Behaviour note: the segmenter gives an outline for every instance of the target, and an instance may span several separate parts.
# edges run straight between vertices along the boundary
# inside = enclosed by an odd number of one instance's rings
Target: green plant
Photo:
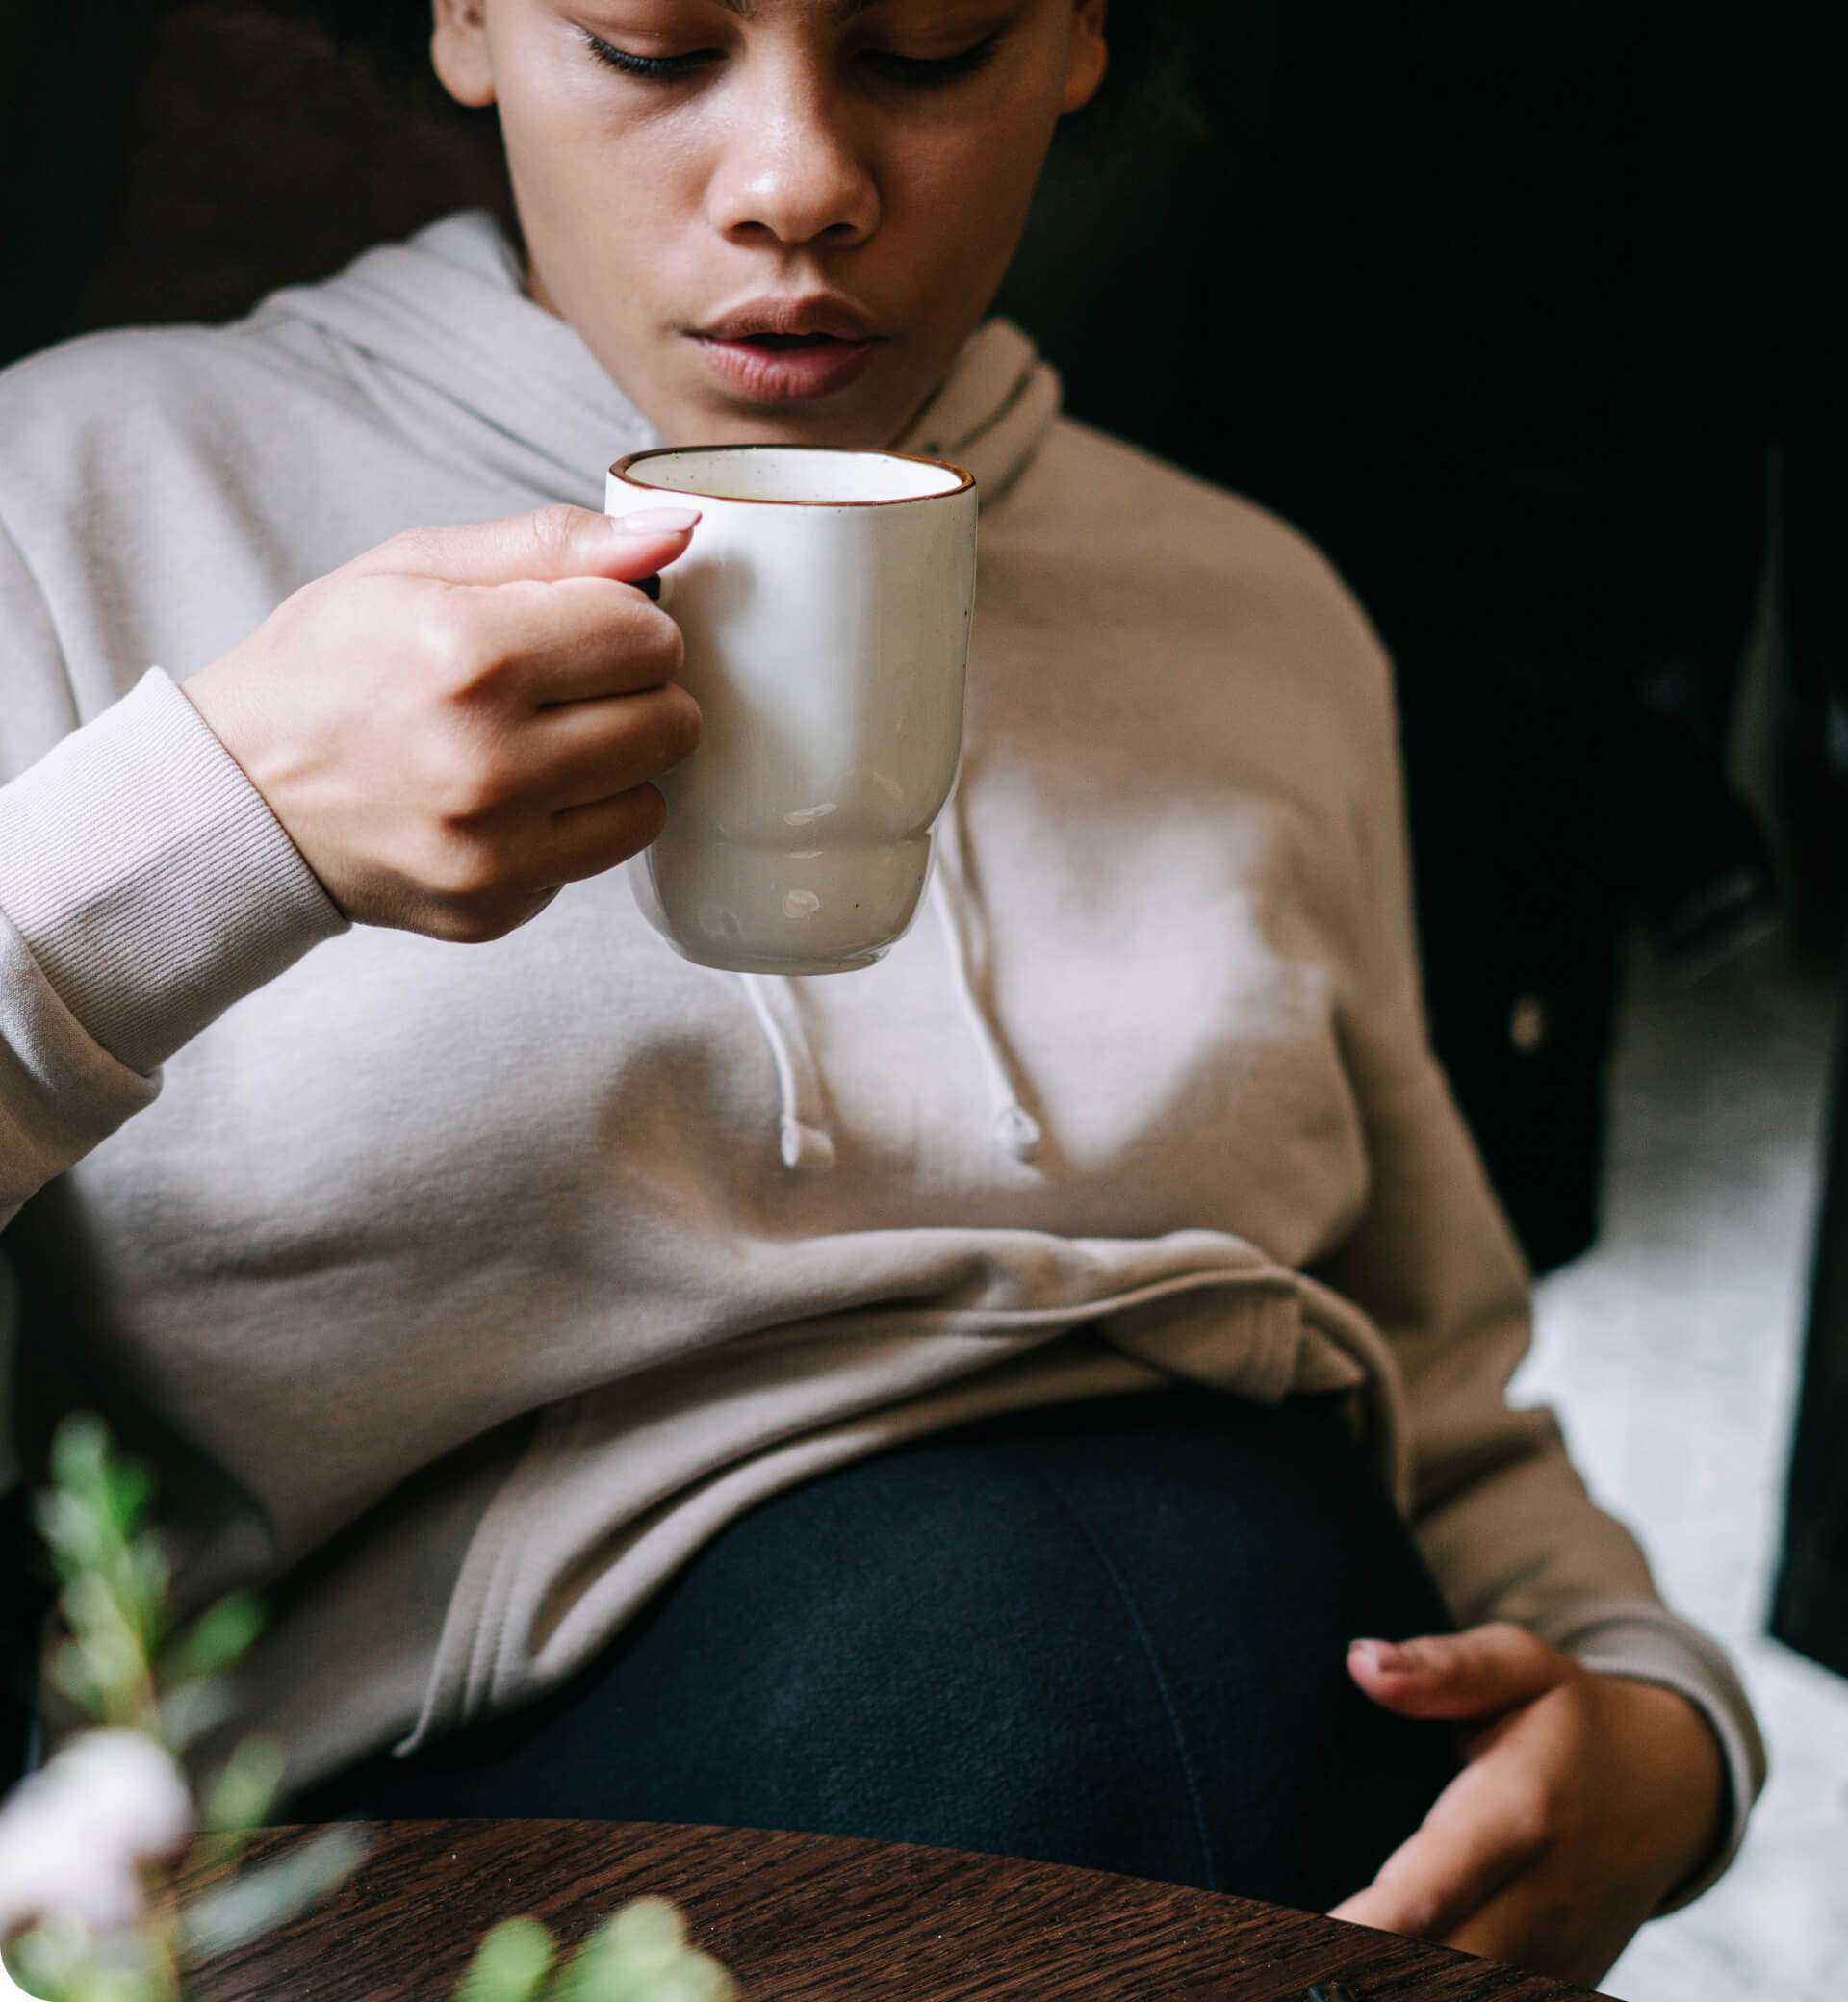
[[[194,1793],[180,1761],[231,1714],[226,1679],[262,1630],[261,1608],[249,1594],[230,1595],[185,1624],[172,1617],[168,1561],[147,1520],[153,1485],[142,1464],[116,1452],[100,1419],[77,1415],[61,1426],[52,1449],[52,1486],[37,1499],[36,1517],[55,1573],[64,1631],[49,1666],[53,1683],[89,1722],[0,1806],[0,1943],[25,1989],[48,2002],[185,2002],[188,1972],[214,1954],[257,1937],[310,1906],[347,1876],[366,1851],[362,1833],[335,1824],[271,1863],[240,1869],[242,1840],[270,1815],[285,1765],[281,1748],[260,1735],[243,1738]],[[719,1964],[688,1946],[680,1914],[663,1899],[641,1898],[615,1913],[562,1965],[550,1934],[533,1918],[508,1919],[483,1938],[455,2002],[725,2002],[734,1988]],[[184,1905],[176,1888],[197,1842],[208,1837],[235,1874]]]

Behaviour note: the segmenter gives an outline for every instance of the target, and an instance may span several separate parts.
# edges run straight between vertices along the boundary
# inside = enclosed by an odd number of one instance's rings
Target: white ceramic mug
[[[679,500],[704,515],[687,554],[667,573],[664,602],[685,634],[683,684],[702,706],[701,746],[660,783],[669,804],[664,832],[629,869],[646,917],[689,961],[735,971],[814,975],[870,966],[909,927],[928,879],[931,829],[950,793],[960,754],[965,668],[975,573],[976,488],[969,474],[940,462],[884,451],[768,445],[654,449],[628,456],[609,471],[606,508],[615,517]]]

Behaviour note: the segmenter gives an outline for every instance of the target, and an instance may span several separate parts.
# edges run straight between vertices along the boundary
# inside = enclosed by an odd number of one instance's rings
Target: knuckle
[[[703,730],[703,717],[698,703],[682,689],[673,688],[666,691],[668,700],[663,704],[663,735],[667,765],[679,764],[698,747]]]
[[[452,592],[432,593],[418,610],[416,643],[418,657],[438,692],[451,699],[465,698],[475,693],[500,663],[497,656]]]
[[[672,683],[683,665],[684,642],[680,627],[645,600],[630,610],[619,642],[623,670],[631,686],[641,690]]]
[[[1444,1909],[1435,1897],[1425,1894],[1416,1894],[1407,1898],[1400,1908],[1399,1915],[1399,1923],[1392,1927],[1421,1940],[1439,1934]]]
[[[529,518],[531,535],[538,550],[548,554],[560,554],[572,548],[585,512],[567,503],[553,503],[534,512]]]
[[[462,828],[472,834],[485,834],[488,823],[500,821],[517,806],[523,791],[517,776],[493,758],[476,758],[468,767],[458,782],[457,803],[461,809],[457,817]]]
[[[666,797],[653,783],[646,783],[635,789],[635,817],[640,833],[639,845],[645,846],[655,838],[664,828],[667,812]]]
[[[491,751],[462,736],[432,757],[425,773],[425,790],[429,808],[446,846],[465,847],[478,840],[487,824],[514,802],[518,788],[513,775]]]
[[[438,531],[426,526],[412,526],[396,533],[355,560],[361,566],[387,571],[420,573],[432,567],[438,555]]]
[[[684,635],[681,628],[667,614],[651,605],[652,618],[650,622],[665,678],[671,680],[679,675],[684,663]]]
[[[474,922],[505,892],[505,874],[490,845],[450,828],[434,845],[434,850],[422,872],[424,885],[440,908],[453,915],[459,921]]]
[[[1511,1790],[1504,1806],[1505,1839],[1510,1850],[1525,1858],[1538,1857],[1556,1845],[1567,1832],[1569,1806],[1560,1789],[1545,1778],[1536,1775]]]
[[[1399,1931],[1414,1937],[1424,1937],[1437,1927],[1441,1914],[1441,1901],[1417,1870],[1392,1860],[1382,1868],[1374,1884],[1372,1909],[1363,1922],[1382,1925],[1388,1930]]]
[[[633,856],[651,844],[660,834],[665,825],[667,809],[664,796],[655,785],[644,783],[620,796],[621,813],[607,833],[607,856],[600,859],[599,866],[611,866]]]

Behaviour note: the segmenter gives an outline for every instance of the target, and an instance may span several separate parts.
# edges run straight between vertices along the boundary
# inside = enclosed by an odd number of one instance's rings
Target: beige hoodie
[[[759,1497],[914,1433],[1004,1408],[1193,1377],[1260,1399],[1346,1387],[1459,1620],[1516,1618],[1588,1661],[1682,1688],[1715,1722],[1741,1820],[1763,1768],[1746,1702],[1713,1645],[1661,1609],[1631,1538],[1585,1499],[1550,1420],[1502,1399],[1527,1334],[1524,1272],[1424,1040],[1411,943],[1389,672],[1367,624],[1319,555],[1269,515],[1058,417],[1056,382],[1012,327],[986,327],[906,442],[969,464],[985,500],[965,758],[928,910],[878,968],[816,982],[746,981],[681,962],[641,920],[622,872],[570,890],[531,926],[484,948],[345,926],[274,821],[171,682],[241,639],[293,588],[408,525],[487,519],[559,499],[598,506],[603,465],[651,439],[572,331],[523,297],[512,255],[483,217],[458,217],[229,327],[97,336],[0,377],[0,1216],[23,1289],[21,1432],[81,1398],[157,1455],[196,1595],[244,1579],[272,1584],[278,1614],[248,1679],[247,1715],[287,1736],[297,1779],[522,1701],[583,1664],[688,1553]]]

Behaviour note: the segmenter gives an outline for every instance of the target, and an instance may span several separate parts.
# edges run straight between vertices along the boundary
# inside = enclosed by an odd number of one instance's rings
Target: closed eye
[[[940,58],[913,58],[884,50],[865,50],[860,60],[886,80],[914,89],[928,90],[945,87],[976,73],[987,66],[994,57],[1000,38],[998,31],[967,49]]]
[[[580,30],[589,52],[600,63],[626,75],[652,81],[668,82],[683,79],[709,65],[720,54],[715,50],[699,50],[670,57],[647,57],[618,48],[586,30]]]
[[[859,60],[885,80],[914,90],[926,90],[945,88],[981,71],[993,60],[1000,38],[999,31],[968,48],[944,57],[917,58],[879,49],[864,50]],[[722,58],[721,50],[698,50],[668,57],[651,57],[621,49],[585,29],[579,30],[589,52],[599,63],[625,75],[654,82],[673,82],[692,76]]]

